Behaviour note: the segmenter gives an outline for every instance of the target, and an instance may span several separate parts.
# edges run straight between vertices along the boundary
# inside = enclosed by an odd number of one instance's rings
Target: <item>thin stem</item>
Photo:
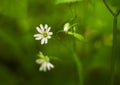
[[[117,18],[120,12],[120,10],[118,10],[115,15],[114,17],[113,24],[113,44],[112,51],[111,64],[111,85],[114,85],[114,81],[115,71],[115,62],[117,55],[117,33],[118,35],[117,30],[117,22],[118,24]]]
[[[112,50],[111,63],[111,85],[114,85],[115,69],[115,62],[117,55],[117,18],[120,13],[120,9],[119,9],[114,13],[110,7],[108,5],[105,0],[103,0],[103,1],[105,5],[109,11],[113,16],[114,17],[113,24],[113,43]]]
[[[76,41],[74,36],[73,39],[73,47],[72,54],[73,52],[73,57],[75,61],[78,73],[79,81],[79,85],[83,85],[83,75],[82,68],[82,64],[79,59],[76,53]],[[70,6],[69,4],[73,18],[71,22],[73,23],[76,18],[76,11],[73,7],[72,9],[72,4],[70,2]],[[72,31],[74,34],[75,30],[74,27],[72,27]]]
[[[114,81],[115,71],[115,60],[117,56],[117,52],[116,54],[117,50],[116,52],[117,48],[117,16],[114,16],[113,25],[113,44],[112,51],[111,64],[111,85],[114,85]]]
[[[83,75],[82,68],[82,64],[79,59],[76,53],[76,41],[74,36],[73,39],[73,57],[76,63],[77,68],[78,72],[79,79],[80,85],[83,85]],[[75,32],[74,29],[73,30],[72,28],[73,32]]]
[[[79,60],[78,56],[74,53],[73,56],[76,63],[78,73],[79,79],[79,85],[84,85],[83,82],[83,73],[82,68],[82,64]]]
[[[120,13],[120,9],[118,9],[116,13],[116,15],[117,17]]]
[[[103,0],[104,3],[107,8],[112,15],[114,16],[114,12],[112,10],[108,5],[105,0]]]

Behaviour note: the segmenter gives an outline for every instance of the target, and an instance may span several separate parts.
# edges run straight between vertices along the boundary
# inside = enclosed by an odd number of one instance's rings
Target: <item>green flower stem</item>
[[[73,57],[75,61],[78,73],[79,81],[79,85],[83,85],[83,73],[82,64],[79,59],[79,58],[76,53],[76,41],[74,36],[73,38]],[[72,29],[73,32],[76,32],[74,31],[76,30]]]
[[[114,17],[113,24],[113,41],[112,50],[111,63],[111,85],[114,85],[115,69],[115,62],[117,55],[117,33],[118,35],[117,30],[117,19],[120,12],[120,9],[119,9],[114,13],[110,7],[108,5],[105,0],[103,0],[104,3],[106,7],[112,15]]]
[[[83,69],[82,64],[79,58],[76,53],[76,41],[74,35],[73,38],[73,48],[72,52],[73,54],[73,58],[75,61],[78,73],[79,81],[79,85],[83,85],[83,80],[84,82],[83,75]],[[73,17],[71,21],[73,22],[71,23],[73,23],[77,16],[76,15],[76,10],[72,5],[72,3],[70,3],[69,6],[71,10],[72,15]],[[75,31],[74,27],[72,27],[72,33],[75,33]],[[77,24],[73,24],[73,26],[76,25]]]
[[[117,30],[117,21],[118,23],[117,18],[119,14],[118,12],[114,15],[113,26],[113,43],[112,50],[111,63],[111,85],[114,85],[114,81],[115,71],[115,61],[117,57],[117,53],[118,55],[117,50],[117,45],[118,47],[117,42],[117,33],[118,35]]]
[[[117,56],[117,52],[116,54],[117,50],[116,52],[117,48],[117,17],[115,15],[113,23],[113,43],[112,50],[111,63],[111,85],[114,85],[114,81],[115,69],[115,60]]]
[[[114,16],[114,12],[112,10],[108,5],[105,0],[103,0],[104,3],[106,7],[113,16]]]
[[[83,85],[83,77],[82,64],[79,60],[79,59],[75,52],[74,51],[73,55],[76,65],[78,73],[79,79],[79,85]]]

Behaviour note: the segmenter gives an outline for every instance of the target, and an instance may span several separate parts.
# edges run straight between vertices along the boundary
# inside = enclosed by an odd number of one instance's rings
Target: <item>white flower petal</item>
[[[47,63],[45,62],[41,65],[40,70],[40,71],[44,71],[45,72],[47,70],[46,65],[47,67]]]
[[[36,37],[35,40],[41,40],[43,38],[39,36],[40,37]]]
[[[70,23],[66,23],[64,26],[64,31],[67,32],[68,31],[70,27]]]
[[[53,32],[49,32],[49,35],[53,35]]]
[[[36,37],[35,40],[41,40],[43,38],[39,37]]]
[[[35,40],[39,40],[43,38],[42,37],[41,34],[36,34],[34,35],[35,39]]]
[[[50,26],[47,30],[49,32],[51,28]]]
[[[44,44],[45,40],[45,38],[42,38],[41,40],[41,44]]]
[[[47,68],[47,63],[44,63],[44,67],[43,71],[46,72],[47,70],[46,66]]]
[[[46,37],[45,39],[45,44],[47,44],[48,43],[48,39]]]
[[[42,33],[42,30],[38,27],[36,27],[37,31],[40,33]]]
[[[44,67],[43,64],[42,64],[39,69],[39,71],[43,71]]]
[[[50,67],[53,68],[54,68],[53,64],[50,63]]]
[[[66,27],[64,27],[64,31],[68,31],[68,28]]]
[[[42,34],[35,34],[34,37],[38,37]]]
[[[46,37],[49,39],[52,37],[50,36]]]
[[[47,69],[50,70],[51,69],[50,64],[49,62],[47,65]]]
[[[47,29],[48,27],[48,25],[46,23],[44,28]]]
[[[44,29],[44,28],[42,24],[40,24],[40,27],[43,31]]]
[[[54,66],[50,63],[48,63],[47,66],[48,70],[51,70],[49,69],[54,68]]]

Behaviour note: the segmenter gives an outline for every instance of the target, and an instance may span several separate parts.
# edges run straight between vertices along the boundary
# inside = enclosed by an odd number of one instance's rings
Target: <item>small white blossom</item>
[[[66,33],[70,28],[70,23],[67,23],[64,25],[64,29],[63,29]]]
[[[51,70],[51,68],[54,68],[54,65],[50,63],[50,60],[48,56],[44,56],[41,51],[38,56],[40,57],[40,58],[36,60],[37,65],[38,64],[42,64],[41,65],[39,69],[39,71],[43,71],[46,72],[47,70]]]
[[[49,32],[51,28],[50,26],[49,28],[47,24],[46,23],[44,27],[41,23],[40,26],[41,27],[36,27],[36,29],[39,33],[40,34],[35,34],[34,36],[36,41],[37,40],[41,40],[41,44],[47,44],[48,43],[48,39],[52,38],[51,37],[52,34],[53,36],[53,32]]]

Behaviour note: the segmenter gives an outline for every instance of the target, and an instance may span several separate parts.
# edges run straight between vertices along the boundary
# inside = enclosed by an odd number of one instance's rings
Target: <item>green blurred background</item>
[[[84,77],[84,85],[110,85],[110,61],[112,50],[112,30],[113,16],[109,12],[101,0],[71,0],[0,0],[0,85],[79,85],[79,79],[75,61],[73,59],[72,55],[69,50],[69,48],[72,49],[72,37],[64,33],[57,33],[58,31],[63,29],[63,25],[67,22],[70,22],[73,17],[71,10],[74,9],[76,13],[75,12],[76,17],[74,23],[78,23],[78,27],[77,32],[83,35],[86,41],[80,41],[76,39],[76,52],[82,64],[82,68]],[[51,31],[55,34],[52,37],[49,41],[47,45],[40,45],[40,41],[36,41],[33,36],[37,32],[35,28],[40,24],[47,24],[52,27]],[[39,72],[39,65],[36,64],[35,61],[38,57],[37,55],[40,50],[43,54],[53,56],[58,58],[60,60],[56,60],[50,61],[54,64],[55,68],[50,71],[46,72]],[[119,52],[120,48],[120,15],[118,18],[118,52],[116,60],[115,69],[115,85],[120,85],[120,56]],[[120,0],[107,0],[109,4],[114,10],[120,6]],[[70,5],[69,1],[74,1]]]

